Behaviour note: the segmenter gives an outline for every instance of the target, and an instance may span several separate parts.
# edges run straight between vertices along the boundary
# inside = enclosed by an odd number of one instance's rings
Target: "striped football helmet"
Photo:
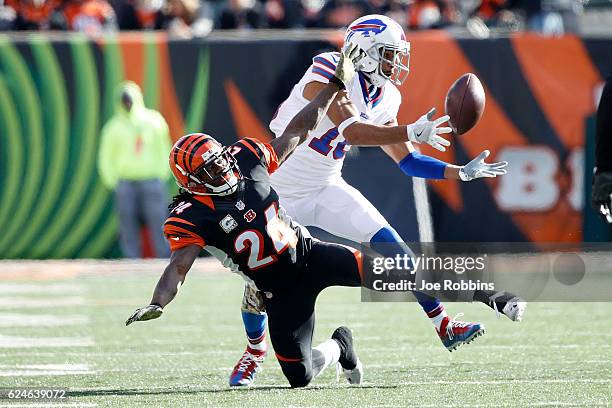
[[[193,133],[181,137],[173,146],[170,153],[169,161],[170,167],[178,185],[190,193],[200,195],[214,195],[223,196],[232,194],[237,190],[239,181],[242,177],[235,159],[230,153],[227,147],[224,147],[211,136],[201,133]]]
[[[410,43],[406,39],[403,29],[397,22],[384,15],[367,15],[357,19],[350,24],[345,33],[344,48],[356,43],[360,50],[360,55],[355,61],[356,69],[366,75],[371,84],[377,87],[382,87],[388,79],[396,85],[401,85],[407,77],[409,72]]]

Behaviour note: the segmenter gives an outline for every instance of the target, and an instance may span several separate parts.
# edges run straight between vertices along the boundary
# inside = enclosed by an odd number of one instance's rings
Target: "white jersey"
[[[314,130],[310,132],[307,138],[271,177],[272,185],[281,196],[302,196],[339,180],[345,155],[351,147],[339,133],[333,122],[326,115]],[[388,81],[383,88],[368,87],[363,75],[359,73],[347,87],[349,98],[360,113],[360,121],[383,125],[395,119],[401,103],[401,95],[398,89]],[[309,101],[303,97],[304,88],[309,83],[315,81],[325,83],[333,76],[340,54],[335,51],[314,56],[312,64],[301,79],[293,88],[289,97],[282,103],[270,124],[270,128],[277,138],[281,135],[291,120]]]

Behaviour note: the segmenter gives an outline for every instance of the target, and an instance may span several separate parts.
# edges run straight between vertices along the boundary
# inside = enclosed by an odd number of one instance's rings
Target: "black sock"
[[[500,291],[481,290],[475,290],[473,298],[475,300],[485,304],[494,309],[493,302],[489,299],[496,294]],[[507,297],[509,297],[505,294],[496,299],[499,300],[494,302],[497,309],[499,311],[503,310],[507,302]]]

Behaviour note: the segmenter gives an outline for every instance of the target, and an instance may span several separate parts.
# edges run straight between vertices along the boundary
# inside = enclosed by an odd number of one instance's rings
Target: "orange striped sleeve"
[[[253,144],[254,141],[256,143],[254,139],[246,138],[238,141],[238,142],[241,146],[245,147],[253,153],[257,158],[261,159],[261,156],[259,152],[258,152]]]
[[[165,236],[170,245],[171,250],[174,251],[190,245],[196,245],[203,249],[206,245],[204,239],[194,232],[186,228],[189,224],[194,225],[183,220],[179,220],[185,224],[185,227],[177,226],[180,223],[169,218],[164,225],[163,230]]]
[[[263,143],[256,139],[252,138],[245,138],[239,141],[241,145],[246,147],[252,152],[261,160],[265,163],[267,169],[269,174],[271,174],[278,169],[279,165],[279,161],[276,153],[273,147],[268,143]]]
[[[268,173],[271,174],[275,172],[278,168],[280,164],[276,153],[273,147],[268,143],[260,143],[264,146],[262,149],[266,158]]]

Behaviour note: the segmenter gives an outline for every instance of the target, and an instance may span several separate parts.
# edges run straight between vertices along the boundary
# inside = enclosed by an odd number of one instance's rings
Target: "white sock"
[[[255,344],[249,342],[249,347],[254,350],[261,351],[266,351],[267,349],[267,345],[265,341],[262,341],[262,342]]]
[[[267,349],[267,344],[265,338],[265,330],[262,335],[259,338],[255,339],[251,339],[247,337],[249,345],[250,348],[254,350],[261,351],[266,351]]]
[[[434,324],[435,328],[439,331],[441,326],[441,324],[444,318],[448,316],[446,311],[443,307],[442,310],[436,316],[432,317],[430,317],[431,322]]]
[[[328,339],[322,343],[317,346],[313,348],[313,369],[317,375],[324,371],[325,368],[329,366],[338,362],[340,355],[340,348],[337,342],[332,339]]]

